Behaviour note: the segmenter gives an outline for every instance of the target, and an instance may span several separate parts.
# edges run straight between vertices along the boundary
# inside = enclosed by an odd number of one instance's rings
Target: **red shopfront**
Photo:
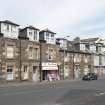
[[[59,77],[59,72],[57,63],[44,62],[43,64],[42,62],[42,67],[43,73],[42,71],[43,76],[43,80],[49,80],[50,81],[57,80],[61,79]]]

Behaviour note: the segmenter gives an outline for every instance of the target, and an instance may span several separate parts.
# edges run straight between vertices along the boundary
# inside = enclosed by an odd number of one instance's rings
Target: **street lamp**
[[[19,56],[20,58],[19,57],[20,61],[19,60],[20,64],[19,67],[20,65],[19,74],[19,80],[21,83],[21,78],[22,80],[21,75],[21,71],[22,65],[21,56],[22,58],[21,53],[21,46],[22,48],[21,43],[21,39],[19,40],[20,42],[20,47],[19,45],[20,50],[19,54],[21,55]]]
[[[65,55],[67,48],[67,43],[66,41],[66,46],[63,45],[63,80],[65,77],[64,75],[65,71]],[[69,40],[65,39],[70,37],[71,36],[65,36],[63,39],[67,41]]]

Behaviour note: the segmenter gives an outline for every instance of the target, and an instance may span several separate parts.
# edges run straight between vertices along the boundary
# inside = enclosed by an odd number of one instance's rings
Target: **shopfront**
[[[42,64],[42,72],[43,80],[50,80],[48,81],[59,80],[60,79],[59,74],[58,66],[57,63],[45,62],[43,63]]]

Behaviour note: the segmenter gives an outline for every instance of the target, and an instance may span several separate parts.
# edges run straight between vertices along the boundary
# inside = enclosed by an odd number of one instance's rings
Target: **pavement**
[[[48,82],[44,83],[44,82],[42,83],[29,85],[29,84],[20,85],[12,86],[14,85],[9,86],[5,86],[2,88],[0,88],[0,105],[105,105],[105,80],[104,78],[102,79],[91,81],[86,81],[76,80],[70,81],[68,80],[55,82],[49,83]]]
[[[0,83],[0,88],[7,87],[18,86],[16,87],[21,86],[35,85],[47,84],[51,83],[49,84],[54,83],[58,83],[69,82],[80,81],[82,79],[75,79],[73,80],[60,80],[51,82],[47,81],[38,82],[28,81],[22,81],[14,82],[10,82]]]

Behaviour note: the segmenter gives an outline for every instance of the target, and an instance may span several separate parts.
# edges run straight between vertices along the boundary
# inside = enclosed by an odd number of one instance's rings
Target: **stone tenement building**
[[[100,76],[105,76],[105,40],[100,38],[94,38],[82,39],[82,41],[79,37],[74,39],[73,41],[70,41],[64,38],[55,38],[56,33],[48,29],[42,30],[41,31],[37,28],[32,26],[28,26],[24,28],[20,29],[19,30],[19,25],[10,21],[6,20],[7,21],[0,21],[0,81],[29,81],[36,81],[34,82],[45,80],[51,80],[49,81],[64,79],[76,79],[80,78],[85,74],[89,72],[94,72],[98,74]]]
[[[69,79],[72,78],[81,78],[83,75],[88,73],[89,72],[94,72],[98,74],[98,76],[105,76],[105,40],[100,38],[91,38],[80,40],[80,38],[76,38],[72,41],[68,41],[67,39],[63,38],[58,38],[56,39],[60,44],[60,56],[61,60],[59,61],[63,62],[61,64],[60,72],[61,70],[61,75],[62,75],[64,79],[69,78]]]
[[[60,79],[59,74],[59,57],[59,49],[57,45],[56,46],[55,34],[56,33],[54,33],[47,29],[47,30],[40,31],[40,30],[32,26],[29,26],[22,29],[19,29],[19,32],[16,31],[19,25],[9,21],[1,21],[0,24],[2,30],[0,36],[1,34],[0,41],[0,58],[1,69],[0,76],[2,81],[20,81],[24,80],[39,81],[40,79],[43,80],[47,80],[49,79],[50,81],[54,79],[57,80],[59,80]],[[39,37],[39,31],[40,33],[40,40]],[[12,36],[15,35],[15,37]],[[44,34],[47,33],[46,35]]]

